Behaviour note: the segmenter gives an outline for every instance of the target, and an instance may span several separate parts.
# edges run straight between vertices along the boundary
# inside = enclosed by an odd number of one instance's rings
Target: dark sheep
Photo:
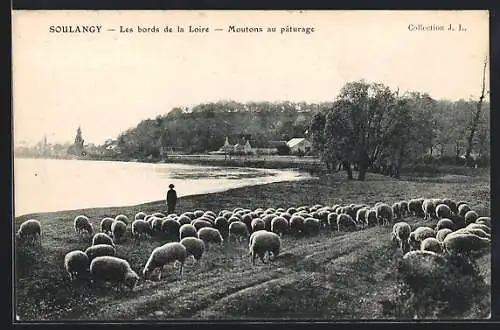
[[[96,245],[105,244],[112,246],[113,248],[115,245],[112,238],[108,235],[104,233],[96,233],[93,237],[92,241],[92,245]]]
[[[197,237],[197,228],[190,224],[185,224],[181,226],[179,230],[179,240],[181,240],[186,237]]]
[[[355,231],[357,228],[356,222],[354,221],[350,215],[344,213],[337,216],[337,227],[339,232],[342,231]]]
[[[96,244],[98,245],[93,245],[89,247],[85,250],[85,254],[87,255],[89,260],[91,261],[95,258],[101,256],[115,256],[116,254],[116,250],[113,246],[106,244]]]

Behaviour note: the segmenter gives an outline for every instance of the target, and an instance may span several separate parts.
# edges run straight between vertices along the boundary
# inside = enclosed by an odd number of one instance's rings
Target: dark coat
[[[177,200],[177,195],[175,190],[174,189],[170,189],[167,193],[167,204],[175,204]]]

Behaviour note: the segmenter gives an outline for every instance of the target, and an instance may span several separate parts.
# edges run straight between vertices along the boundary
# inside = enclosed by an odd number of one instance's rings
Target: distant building
[[[301,152],[305,153],[310,151],[311,150],[312,144],[305,138],[293,138],[286,142],[286,143],[289,148],[291,153],[301,153]]]

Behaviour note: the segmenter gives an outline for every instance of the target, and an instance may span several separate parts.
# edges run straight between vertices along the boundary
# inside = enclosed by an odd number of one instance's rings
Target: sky
[[[24,141],[34,144],[46,135],[49,143],[72,142],[79,125],[86,142],[99,144],[138,124],[141,120],[168,113],[173,107],[223,100],[245,101],[267,101],[318,102],[333,101],[345,82],[363,79],[369,82],[380,82],[403,91],[427,92],[436,99],[477,99],[480,93],[483,62],[489,51],[488,11],[184,11],[14,11],[12,17],[14,144]],[[208,27],[209,33],[119,33],[120,27],[159,27],[161,32],[167,25],[176,31],[178,26],[186,27],[190,25]],[[100,34],[75,34],[49,33],[49,26],[102,25]],[[454,26],[455,31],[409,31],[411,24]],[[281,26],[314,27],[313,33],[281,33]],[[264,33],[227,32],[231,25],[238,27],[263,27]],[[267,34],[266,29],[271,26],[277,27],[277,32]],[[467,31],[457,31],[460,23]]]

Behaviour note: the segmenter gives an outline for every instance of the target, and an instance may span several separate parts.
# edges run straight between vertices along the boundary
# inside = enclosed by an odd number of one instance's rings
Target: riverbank
[[[77,239],[71,224],[76,215],[86,214],[97,229],[101,218],[123,213],[131,219],[138,210],[150,213],[165,210],[164,200],[128,207],[98,208],[26,215],[15,219],[15,230],[26,218],[40,219],[44,229],[42,250],[16,247],[16,312],[22,320],[150,320],[193,319],[311,319],[323,320],[392,318],[382,310],[378,301],[394,298],[395,268],[402,255],[390,240],[390,228],[379,226],[350,233],[324,232],[317,236],[302,238],[284,237],[281,258],[266,265],[258,263],[254,268],[248,260],[246,244],[227,243],[222,247],[211,247],[198,265],[188,261],[181,279],[171,265],[166,267],[164,279],[160,282],[140,281],[137,288],[131,293],[116,292],[110,287],[95,291],[82,282],[70,283],[63,267],[64,254],[75,249],[83,250],[90,245],[88,240]],[[411,181],[395,180],[369,173],[365,182],[347,181],[343,172],[298,182],[284,182],[239,188],[217,193],[183,197],[178,200],[177,213],[199,209],[217,212],[223,209],[285,207],[320,204],[327,205],[357,203],[374,204],[379,201],[391,202],[418,197],[448,197],[458,200],[466,200],[482,215],[490,215],[490,191],[489,176],[479,177],[448,176],[432,181]],[[129,236],[117,246],[117,255],[128,260],[135,271],[140,273],[152,249],[164,243],[156,238],[136,246]],[[482,318],[489,314],[489,295],[482,293],[481,302],[459,318]],[[477,261],[489,284],[491,263],[489,254]],[[413,227],[422,223],[422,219],[407,218]]]

